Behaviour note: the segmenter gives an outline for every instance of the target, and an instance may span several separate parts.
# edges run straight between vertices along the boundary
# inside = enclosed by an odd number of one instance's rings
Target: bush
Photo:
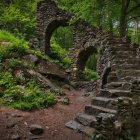
[[[15,85],[15,82],[12,75],[10,74],[12,73],[6,72],[1,72],[0,75],[0,87],[7,88],[11,87]]]
[[[96,74],[98,73],[90,69],[85,68],[85,78],[88,80],[98,80],[99,78],[98,74]]]

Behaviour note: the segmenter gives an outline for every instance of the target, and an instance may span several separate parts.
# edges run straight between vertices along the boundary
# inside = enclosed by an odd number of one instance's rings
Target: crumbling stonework
[[[64,26],[68,25],[68,21],[71,19],[71,15],[66,11],[59,9],[56,3],[52,0],[43,0],[39,2],[37,6],[37,15],[36,32],[36,37],[38,41],[38,46],[42,52],[48,54],[49,56],[50,50],[50,40],[52,35],[54,31],[55,30],[60,26]]]
[[[73,45],[68,54],[68,56],[71,60],[72,63],[70,68],[71,72],[71,77],[70,75],[71,80],[80,80],[84,78],[83,70],[84,70],[87,61],[90,55],[97,51],[100,48],[105,48],[109,43],[108,41],[109,37],[109,33],[105,32],[104,32],[99,28],[94,27],[92,26],[87,22],[81,19],[79,19],[71,25],[73,30]],[[50,40],[53,33],[59,26],[69,26],[69,22],[71,18],[72,15],[66,11],[59,9],[56,3],[52,0],[43,0],[38,3],[37,10],[37,18],[36,33],[36,37],[30,42],[30,46],[38,47],[43,53],[50,54]],[[99,62],[98,66],[99,74],[100,74],[105,70],[103,70],[105,66],[108,62],[107,57],[103,57],[106,59],[106,62],[101,63]]]
[[[99,48],[100,49],[108,45],[109,34],[105,32],[105,33],[100,29],[92,26],[87,22],[83,20],[79,19],[73,25],[73,46],[69,52],[68,56],[70,57],[72,61],[71,68],[71,75],[73,80],[77,80],[85,78],[84,77],[83,72],[87,61],[90,55],[97,52]],[[101,67],[96,69],[100,70],[97,72],[100,74],[103,68],[100,66],[101,62],[98,66]]]
[[[127,41],[120,38],[110,38],[110,34],[108,32],[104,32],[99,28],[91,26],[89,23],[81,19],[79,19],[71,25],[73,29],[73,46],[69,51],[68,56],[71,60],[71,66],[69,72],[70,76],[69,80],[78,81],[84,79],[83,71],[89,56],[95,52],[99,51],[98,63],[97,64],[97,69],[100,79],[97,86],[98,88],[96,96],[97,97],[93,97],[90,105],[85,106],[85,110],[84,113],[78,113],[78,116],[76,120],[79,123],[93,127],[104,135],[105,140],[114,140],[121,136],[126,140],[125,132],[129,131],[133,136],[140,136],[140,129],[135,130],[134,128],[139,128],[140,120],[139,121],[140,111],[140,100],[139,96],[140,90],[140,81],[137,79],[140,79],[140,53],[139,49],[133,48]],[[60,26],[67,26],[71,18],[71,14],[66,11],[59,9],[54,1],[50,0],[43,0],[38,3],[37,17],[36,36],[33,43],[32,41],[31,46],[35,44],[42,52],[49,55],[50,51],[50,39],[54,30]],[[82,123],[84,122],[88,122],[88,124]]]

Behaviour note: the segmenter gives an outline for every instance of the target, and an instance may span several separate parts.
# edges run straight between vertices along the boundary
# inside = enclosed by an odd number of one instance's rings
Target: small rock
[[[17,122],[13,122],[11,123],[6,125],[6,127],[7,129],[12,128],[17,124]]]
[[[34,55],[30,54],[25,56],[22,58],[28,62],[35,63],[38,61],[38,57]]]
[[[70,120],[69,122],[65,124],[65,126],[71,129],[75,130],[79,128],[79,126],[77,122],[73,120]]]
[[[42,126],[35,124],[34,124],[30,126],[30,132],[35,135],[39,135],[43,133],[44,130],[43,130]]]
[[[16,134],[11,136],[11,140],[19,140],[20,138],[19,134]]]
[[[70,99],[68,97],[64,97],[64,98],[60,100],[61,103],[65,105],[69,105],[70,103]]]
[[[46,126],[46,129],[49,129],[49,126]]]
[[[90,96],[91,93],[89,92],[85,92],[87,93],[84,93],[81,95],[87,97]]]
[[[14,117],[24,117],[20,114],[16,113],[12,113],[11,116]]]

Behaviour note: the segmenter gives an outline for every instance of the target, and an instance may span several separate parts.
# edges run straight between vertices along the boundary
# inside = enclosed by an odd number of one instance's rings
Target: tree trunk
[[[127,21],[127,13],[130,1],[131,0],[121,0],[121,4],[122,2],[121,6],[121,10],[120,23],[120,37],[125,37],[126,35]]]

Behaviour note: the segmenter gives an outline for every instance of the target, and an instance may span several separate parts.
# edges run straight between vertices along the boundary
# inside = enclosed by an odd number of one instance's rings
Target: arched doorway
[[[76,51],[73,57],[73,63],[71,67],[72,67],[72,78],[75,80],[88,80],[90,79],[86,79],[86,74],[87,74],[85,70],[86,70],[87,66],[88,58],[89,60],[90,56],[97,54],[96,55],[98,54],[97,47],[95,46],[89,46],[85,48],[84,47],[81,49],[78,50],[80,51],[76,53]]]
[[[60,27],[64,27],[68,26],[67,20],[54,20],[47,26],[45,34],[45,53],[48,55],[50,55],[51,51],[50,53],[51,38],[55,30],[58,30],[56,29]]]
[[[70,64],[70,58],[67,57],[67,54],[70,48],[72,48],[72,41],[73,39],[72,28],[71,26],[67,26],[63,27],[61,26],[57,28],[52,34],[50,41],[50,52],[49,56],[54,60],[59,62],[59,64],[65,67],[68,67]]]

